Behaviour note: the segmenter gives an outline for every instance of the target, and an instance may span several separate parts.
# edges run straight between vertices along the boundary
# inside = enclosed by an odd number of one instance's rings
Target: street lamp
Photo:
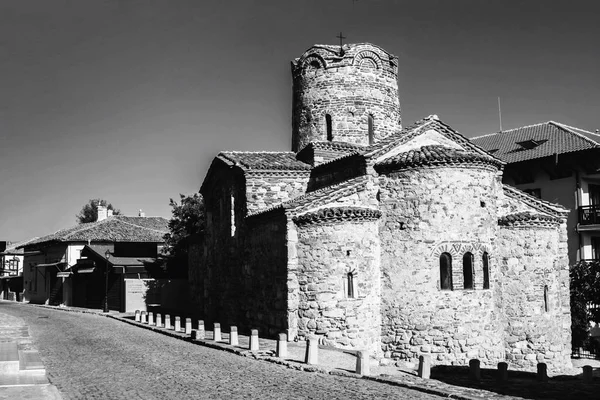
[[[109,312],[108,303],[108,285],[109,265],[109,259],[111,255],[110,251],[108,248],[105,253],[106,262],[105,279],[105,292],[104,307],[103,312],[107,313]]]

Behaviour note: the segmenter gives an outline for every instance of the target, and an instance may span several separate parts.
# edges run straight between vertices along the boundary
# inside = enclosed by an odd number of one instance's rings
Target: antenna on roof
[[[501,108],[500,97],[498,97],[498,104],[499,118],[499,122],[500,134],[503,131],[502,126]]]

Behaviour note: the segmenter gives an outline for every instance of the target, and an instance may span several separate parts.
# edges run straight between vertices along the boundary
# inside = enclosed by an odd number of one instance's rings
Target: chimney
[[[106,219],[108,216],[107,207],[102,205],[98,205],[97,208],[97,221],[101,221]]]
[[[107,209],[107,215],[108,217],[112,217],[113,215],[113,210],[111,209]]]
[[[145,217],[145,213],[141,210],[143,209],[139,209],[139,211],[138,216],[141,217]]]

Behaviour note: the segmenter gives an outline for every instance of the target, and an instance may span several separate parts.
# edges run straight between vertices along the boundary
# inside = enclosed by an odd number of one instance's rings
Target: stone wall
[[[502,300],[503,319],[507,321],[505,338],[506,356],[511,365],[517,368],[534,369],[537,362],[546,362],[551,370],[555,371],[570,367],[571,343],[571,327],[569,297],[569,271],[568,266],[566,225],[550,224],[531,224],[527,225],[514,224],[500,227],[497,242],[501,287],[499,292]]]
[[[241,174],[227,168],[215,171],[210,182],[205,182],[202,194],[204,198],[206,211],[206,226],[204,238],[204,260],[199,266],[199,276],[203,276],[202,312],[207,323],[218,322],[225,324],[234,324],[239,321],[240,254],[244,237],[243,230],[243,224],[246,211],[245,183]],[[234,199],[232,205],[231,195]]]
[[[310,180],[308,184],[308,190],[312,191],[357,177],[362,176],[366,174],[366,163],[364,158],[360,155],[351,155],[343,158],[330,164],[325,164],[314,168],[311,172]]]
[[[278,210],[267,215],[250,218],[248,222],[245,238],[243,255],[240,260],[241,287],[237,295],[241,312],[237,324],[249,328],[258,328],[262,335],[274,337],[287,329],[287,262],[286,217],[283,211]]]
[[[297,259],[298,257],[297,278],[299,288],[298,311],[298,337],[305,337],[310,334],[319,335],[322,343],[329,345],[369,349],[372,354],[380,354],[380,296],[379,245],[377,220],[359,222],[348,222],[320,223],[316,221],[299,223],[298,230]],[[348,274],[353,275],[350,280]]]
[[[431,354],[433,364],[467,364],[470,358],[479,358],[485,366],[504,360],[504,348],[502,342],[502,326],[498,324],[499,314],[493,290],[499,281],[493,242],[497,231],[496,202],[501,186],[495,168],[462,166],[457,165],[398,171],[380,177],[380,204],[383,214],[380,226],[382,285],[382,336],[383,348],[387,357],[415,361],[420,354]],[[444,252],[450,253],[452,257],[453,290],[440,290],[440,255]],[[468,252],[473,253],[474,290],[463,288],[463,255]],[[482,256],[485,251],[489,254],[490,289],[483,289],[483,273]]]
[[[248,213],[252,213],[275,206],[305,193],[309,179],[309,172],[283,171],[278,171],[267,173],[246,173],[246,204]]]
[[[374,140],[376,141],[396,131],[400,125],[400,109],[397,80],[397,58],[376,46],[364,43],[344,46],[343,55],[338,46],[314,46],[292,63],[293,81],[293,124],[292,151],[298,151],[311,141],[327,141],[326,114],[330,114],[332,121],[332,140],[365,145],[369,144],[368,129],[368,116],[372,115],[374,119]]]

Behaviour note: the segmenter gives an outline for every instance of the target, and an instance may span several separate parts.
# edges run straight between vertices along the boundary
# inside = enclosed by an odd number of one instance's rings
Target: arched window
[[[549,304],[548,285],[544,285],[544,311],[547,312],[549,311]]]
[[[473,253],[468,252],[463,255],[463,273],[464,289],[474,289],[474,283],[473,260]]]
[[[325,116],[326,122],[326,129],[327,139],[328,141],[332,141],[333,140],[332,123],[332,118],[330,114],[326,114],[326,118]]]
[[[489,257],[487,252],[484,252],[482,256],[483,272],[483,289],[489,289]]]
[[[373,115],[369,114],[368,117],[368,133],[369,145],[372,145],[374,142],[374,119]]]
[[[440,286],[441,290],[453,290],[452,279],[452,256],[448,253],[445,252],[440,255],[439,266],[440,264]]]
[[[350,298],[354,298],[354,276],[352,272],[348,272],[350,273],[347,273],[347,297]]]

